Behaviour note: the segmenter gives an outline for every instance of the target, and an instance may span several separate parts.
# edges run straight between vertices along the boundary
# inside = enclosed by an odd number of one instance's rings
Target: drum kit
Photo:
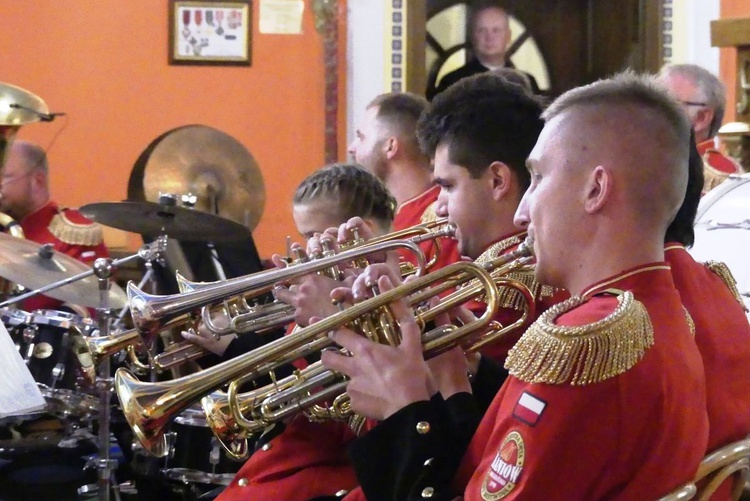
[[[696,217],[695,228],[695,243],[690,252],[695,259],[702,262],[713,260],[724,262],[729,268],[737,282],[738,292],[750,312],[750,230],[750,179],[750,172],[740,175],[733,175],[721,184],[707,193],[701,200]]]
[[[108,500],[113,493],[118,500],[129,491],[120,488],[114,477],[118,464],[110,428],[114,410],[112,398],[112,362],[124,363],[121,350],[97,358],[88,353],[81,357],[80,345],[92,340],[117,339],[127,323],[128,298],[123,289],[112,280],[115,269],[131,261],[141,260],[147,270],[138,288],[153,280],[152,263],[163,262],[167,239],[207,242],[232,241],[247,238],[261,214],[263,197],[250,213],[246,210],[234,218],[197,210],[190,205],[177,206],[178,195],[159,195],[157,201],[135,200],[89,204],[80,209],[81,213],[94,221],[109,227],[156,238],[133,255],[120,259],[97,259],[92,267],[55,251],[50,247],[0,232],[0,277],[13,285],[13,291],[0,298],[0,318],[46,400],[45,408],[30,413],[0,417],[0,499],[42,499],[54,492],[55,499],[89,497]],[[188,410],[170,434],[171,453],[158,472],[159,478],[189,486],[227,485],[241,464],[229,463],[197,410]],[[7,101],[21,104],[0,112],[0,167],[8,146],[20,126],[48,115],[44,102],[26,90],[0,83],[0,109]],[[231,152],[232,143],[212,128],[193,127],[179,132],[177,146],[196,145],[195,156],[205,156],[217,148],[203,148],[194,134],[203,138],[203,146],[218,139]],[[216,208],[217,192],[231,192],[231,184],[220,178],[232,169],[214,167],[218,162],[195,172],[201,189],[210,191],[212,207]],[[40,294],[80,307],[73,312],[58,310],[25,311],[16,307],[22,300]],[[168,174],[171,150],[153,147],[152,170],[158,181]],[[235,185],[251,184],[253,179],[234,172]],[[138,451],[129,444],[120,444],[127,457]],[[154,340],[141,341],[148,351]],[[96,310],[95,318],[89,318],[86,309]],[[174,143],[175,137],[167,136],[165,145]],[[185,195],[183,202],[197,197]],[[158,377],[152,368],[152,379]]]

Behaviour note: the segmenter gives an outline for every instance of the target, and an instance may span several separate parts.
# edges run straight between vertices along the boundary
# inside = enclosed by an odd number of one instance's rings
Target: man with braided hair
[[[436,380],[443,394],[452,373],[455,392],[443,402],[466,397],[469,389],[461,363],[428,364],[423,360],[419,329],[403,303],[394,304],[404,340],[398,348],[375,344],[342,328],[332,338],[353,356],[325,352],[322,359],[325,366],[351,377],[347,390],[355,411],[383,421],[349,449],[367,498],[404,500],[425,498],[447,500],[460,496],[467,500],[534,499],[621,500],[658,498],[691,480],[706,450],[708,431],[703,363],[693,338],[692,321],[684,309],[664,256],[664,237],[683,200],[686,188],[690,127],[678,104],[651,78],[627,73],[564,93],[544,112],[545,126],[527,162],[532,182],[516,211],[516,223],[533,237],[537,280],[569,290],[574,297],[547,310],[516,343],[505,362],[510,375],[482,419],[456,471],[451,420],[436,397]],[[381,276],[380,290],[389,290],[391,281]]]

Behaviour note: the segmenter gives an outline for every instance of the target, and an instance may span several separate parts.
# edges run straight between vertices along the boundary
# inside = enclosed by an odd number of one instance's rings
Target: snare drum
[[[48,404],[50,413],[65,416],[78,414],[87,415],[92,412],[92,403],[95,399],[79,392],[91,384],[82,377],[81,365],[71,348],[73,340],[71,334],[73,326],[85,333],[93,332],[95,326],[91,320],[69,312],[52,310],[36,310],[30,313],[21,310],[5,309],[0,315],[28,368],[35,380],[42,389]]]
[[[707,193],[701,200],[696,217],[695,228],[695,245],[688,251],[697,260],[703,262],[714,260],[726,263],[737,281],[738,289],[746,306],[750,309],[750,173],[737,176],[732,176],[721,184]]]
[[[202,410],[198,407],[191,407],[178,416],[172,425],[167,437],[170,448],[169,455],[165,462],[165,467],[162,471],[166,479],[182,482],[224,486],[228,485],[242,465],[242,462],[233,461],[224,454],[222,447],[209,428]]]

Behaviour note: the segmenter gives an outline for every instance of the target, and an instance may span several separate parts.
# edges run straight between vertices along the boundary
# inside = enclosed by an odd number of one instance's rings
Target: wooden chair
[[[731,476],[734,476],[732,487],[732,501],[738,500],[750,475],[750,439],[745,439],[727,445],[709,454],[700,464],[696,475],[693,481],[698,486],[697,501],[707,501],[723,482]]]

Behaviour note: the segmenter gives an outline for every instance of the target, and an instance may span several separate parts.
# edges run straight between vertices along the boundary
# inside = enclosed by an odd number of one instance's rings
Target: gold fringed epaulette
[[[437,200],[431,204],[424,210],[420,219],[421,224],[429,223],[434,221],[438,219],[437,212],[436,214]]]
[[[703,265],[710,271],[719,277],[729,289],[736,300],[742,307],[746,313],[748,309],[741,297],[738,289],[736,280],[732,274],[728,266],[724,262],[716,261],[708,261]]]
[[[703,171],[704,177],[704,183],[703,192],[706,193],[717,186],[724,182],[730,175],[715,168],[708,164],[708,162],[704,161],[704,167]]]
[[[52,219],[48,228],[51,233],[58,239],[66,244],[92,246],[99,245],[103,240],[103,231],[101,225],[94,223],[79,224],[71,221],[65,216],[64,212],[58,212]]]
[[[573,297],[548,309],[534,322],[510,351],[505,366],[512,375],[525,382],[536,383],[583,385],[604,381],[627,371],[642,359],[646,350],[654,344],[653,327],[645,307],[633,297],[632,292],[624,292],[618,296],[618,305],[614,312],[599,321],[584,326],[560,326],[554,324],[555,319],[562,314],[578,307],[585,301],[579,297]]]

